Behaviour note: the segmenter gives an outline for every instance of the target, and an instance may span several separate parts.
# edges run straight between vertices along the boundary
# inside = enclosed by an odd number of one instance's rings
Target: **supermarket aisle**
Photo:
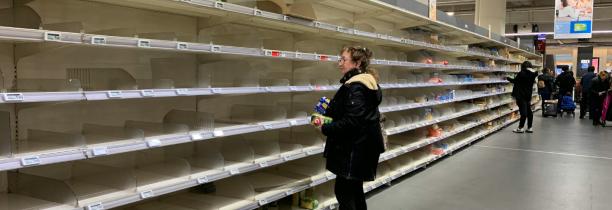
[[[539,112],[535,114],[534,134],[515,134],[511,132],[515,124],[446,159],[411,177],[398,180],[390,187],[372,194],[368,201],[370,210],[393,210],[397,209],[408,210],[522,210],[609,209],[612,204],[612,139],[612,128],[593,127],[590,121],[568,118],[561,119],[545,118]]]

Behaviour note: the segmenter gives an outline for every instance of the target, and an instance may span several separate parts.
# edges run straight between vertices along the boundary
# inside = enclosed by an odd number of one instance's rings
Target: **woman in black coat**
[[[533,118],[533,113],[531,107],[531,102],[533,91],[533,87],[537,74],[533,68],[532,64],[528,61],[526,61],[521,64],[521,71],[517,74],[515,78],[507,77],[507,80],[513,83],[512,97],[514,97],[518,106],[520,114],[520,118],[519,127],[512,132],[518,133],[522,133],[526,132],[531,133],[533,132],[532,126]],[[528,128],[524,129],[525,122],[527,119]]]
[[[333,98],[325,115],[333,119],[331,123],[320,126],[321,131],[327,138],[324,154],[327,169],[337,175],[335,187],[335,193],[341,210],[350,209],[365,210],[367,207],[363,190],[363,181],[374,181],[378,164],[379,156],[384,150],[383,138],[380,123],[380,114],[378,107],[382,100],[382,93],[377,81],[377,76],[373,69],[368,68],[369,62],[372,56],[372,52],[366,48],[356,47],[345,47],[342,52],[338,67],[344,75],[340,81],[342,85]]]
[[[608,73],[604,71],[600,71],[597,77],[592,79],[592,83],[589,91],[590,93],[591,105],[591,109],[593,116],[593,125],[596,126],[602,124],[601,117],[603,105],[603,102],[606,96],[607,92],[610,88],[610,81]]]

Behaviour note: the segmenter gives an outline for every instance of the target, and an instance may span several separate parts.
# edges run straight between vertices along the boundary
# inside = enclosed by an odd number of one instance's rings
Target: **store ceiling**
[[[506,0],[506,6],[507,10],[506,17],[506,33],[513,33],[513,25],[522,26],[528,24],[538,24],[540,32],[549,32],[553,31],[554,13],[554,8],[555,0]],[[438,9],[447,12],[454,12],[455,17],[468,21],[474,21],[475,5],[476,0],[437,0]],[[612,31],[612,0],[594,0],[594,8],[595,6],[593,29],[596,31]],[[612,43],[612,34],[596,34],[593,39],[589,40],[590,42],[605,43]],[[576,39],[570,42],[577,42]]]

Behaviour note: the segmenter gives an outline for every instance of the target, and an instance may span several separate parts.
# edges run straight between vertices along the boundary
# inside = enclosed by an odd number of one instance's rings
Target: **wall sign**
[[[554,34],[554,39],[574,39],[591,38],[592,36],[593,5],[593,0],[555,0],[555,11]]]

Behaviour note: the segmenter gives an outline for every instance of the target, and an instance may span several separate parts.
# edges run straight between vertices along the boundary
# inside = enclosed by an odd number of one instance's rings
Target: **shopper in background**
[[[342,85],[333,98],[325,115],[334,119],[331,123],[321,125],[320,129],[327,138],[324,154],[326,161],[326,168],[337,176],[335,186],[335,194],[341,210],[363,210],[367,209],[363,186],[363,181],[374,181],[378,164],[379,156],[384,150],[382,131],[380,124],[380,115],[378,107],[382,100],[382,93],[378,83],[378,77],[375,71],[368,67],[373,54],[369,49],[360,47],[346,47],[342,49],[338,67],[344,76],[340,81]]]
[[[555,80],[555,84],[558,88],[559,92],[557,97],[560,99],[569,92],[571,94],[576,84],[576,81],[573,75],[573,72],[570,70],[568,66],[563,66],[562,68],[563,72],[559,75],[557,77]],[[560,113],[562,110],[560,106],[561,103],[558,103],[558,112]]]
[[[531,133],[533,132],[532,126],[533,120],[533,113],[531,107],[531,102],[533,91],[533,87],[537,74],[532,65],[529,61],[526,61],[521,64],[521,71],[513,78],[507,77],[506,79],[515,85],[513,87],[512,95],[515,99],[518,106],[519,107],[520,117],[519,127],[512,132],[518,133],[522,133],[526,132]],[[528,124],[528,127],[525,131],[524,127],[526,119]]]
[[[595,69],[592,65],[588,67],[588,72],[584,75],[582,77],[580,81],[581,92],[580,113],[580,117],[578,118],[582,119],[585,117],[587,110],[591,108],[589,101],[590,97],[589,91],[590,91],[593,79],[598,76],[594,73]],[[589,120],[593,118],[593,112],[590,112],[589,116]]]
[[[538,76],[538,94],[540,95],[542,102],[542,109],[544,109],[544,104],[545,100],[551,100],[552,94],[554,91],[555,86],[554,83],[555,78],[552,74],[552,72],[549,68],[545,68],[542,70],[542,74]]]
[[[593,79],[590,89],[591,103],[591,115],[593,115],[593,125],[595,126],[600,125],[601,121],[600,120],[601,114],[602,112],[603,102],[606,96],[607,92],[610,88],[610,81],[608,73],[605,71],[600,71],[597,77]]]

